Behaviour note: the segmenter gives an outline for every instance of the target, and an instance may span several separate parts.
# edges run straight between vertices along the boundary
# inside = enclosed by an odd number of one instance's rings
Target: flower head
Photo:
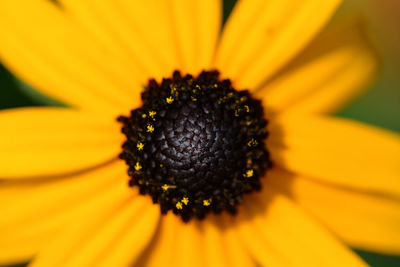
[[[211,0],[179,1],[121,1],[60,0],[58,4],[45,0],[0,1],[0,55],[4,64],[18,76],[42,92],[67,104],[70,108],[40,107],[4,111],[0,113],[1,136],[0,195],[2,199],[0,225],[0,261],[7,264],[31,260],[33,266],[366,266],[342,243],[361,248],[393,253],[400,253],[400,234],[398,230],[400,189],[398,159],[400,152],[399,135],[352,121],[326,115],[359,93],[376,70],[376,59],[356,23],[320,32],[341,1],[239,0],[221,32],[221,1]]]

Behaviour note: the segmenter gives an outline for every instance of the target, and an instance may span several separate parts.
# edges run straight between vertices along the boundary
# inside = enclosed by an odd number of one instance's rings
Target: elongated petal
[[[135,47],[142,45],[140,49],[149,50],[145,53],[151,52],[154,63],[158,64],[152,67],[150,74],[151,77],[158,78],[171,74],[173,70],[178,69],[182,67],[179,55],[178,47],[176,46],[174,30],[171,23],[170,14],[167,7],[168,1],[159,0],[137,1],[129,1],[119,0],[117,1],[107,1],[107,4],[112,6],[123,24],[127,26],[130,30],[130,34],[140,42],[135,41],[135,46],[130,47],[133,50],[139,50]],[[100,26],[99,31],[104,30]],[[104,39],[108,40],[111,39],[107,37]]]
[[[281,267],[290,266],[290,263],[285,254],[279,253],[270,241],[260,235],[260,230],[254,223],[251,219],[252,216],[245,214],[243,210],[240,210],[239,213],[240,217],[237,222],[234,229],[238,240],[242,242],[249,252],[248,252],[255,260],[258,264],[262,266]],[[230,219],[231,223],[233,223],[233,219]]]
[[[88,199],[91,195],[117,181],[126,185],[128,178],[126,174],[126,168],[123,162],[117,161],[106,165],[93,170],[57,179],[48,179],[44,181],[38,181],[35,183],[31,181],[14,181],[3,184],[1,188],[2,192],[13,191],[17,187],[32,184],[31,189],[26,189],[23,196],[16,195],[12,202],[0,204],[0,212],[5,215],[0,218],[0,232],[4,232],[3,237],[9,232],[11,236],[15,236],[15,233],[10,233],[9,228],[14,229],[18,227],[21,229],[18,234],[22,233],[29,228],[27,224],[29,221],[32,226],[34,220],[55,214],[59,211],[78,204]]]
[[[204,239],[203,243],[205,254],[205,266],[218,266],[222,267],[235,266],[230,264],[231,260],[228,248],[226,245],[226,242],[224,238],[224,234],[221,226],[219,226],[216,218],[210,218],[210,215],[203,223],[202,221],[200,226],[204,232]]]
[[[20,240],[16,242],[9,242],[6,244],[1,244],[0,257],[0,262],[1,266],[12,266],[21,263],[27,262],[34,257],[40,249],[45,246],[52,241],[54,237],[57,232],[53,233],[43,234],[38,238],[33,238],[26,240]]]
[[[276,124],[271,125],[271,136],[269,143],[273,160],[276,164],[293,172],[301,174],[316,180],[356,189],[400,196],[400,166],[399,162],[400,152],[400,136],[394,133],[347,119],[311,115],[309,116],[288,116],[275,119]]]
[[[3,182],[0,188],[0,192],[13,194],[21,186],[24,190],[23,195],[15,194],[11,201],[3,202],[0,206],[0,211],[3,215],[0,220],[0,234],[2,237],[0,241],[0,263],[7,264],[26,261],[33,257],[36,253],[51,241],[69,225],[74,221],[80,220],[80,214],[90,213],[95,208],[99,201],[99,196],[103,195],[108,196],[108,189],[114,185],[124,188],[127,187],[127,183],[126,168],[122,162],[115,162],[106,166],[84,173],[56,179],[33,182],[34,181],[15,181]],[[136,190],[131,192],[136,195]],[[83,210],[84,212],[78,213]]]
[[[212,230],[215,236],[219,235],[219,239],[221,244],[220,249],[220,254],[225,257],[229,266],[241,267],[242,266],[257,266],[249,250],[238,236],[236,232],[237,228],[237,222],[235,223],[231,222],[232,218],[230,215],[223,214],[225,215],[217,215],[212,219],[214,219],[211,224],[205,222],[206,226],[205,225],[206,232],[211,230],[206,229],[211,226],[213,230]],[[212,242],[206,244],[209,246],[209,250],[212,250]],[[209,265],[212,266],[219,266],[217,265]],[[215,231],[218,230],[218,233]]]
[[[154,267],[162,265],[169,266],[175,266],[178,262],[183,266],[185,261],[189,261],[190,257],[197,260],[192,262],[191,265],[208,266],[255,266],[254,262],[244,246],[234,233],[234,227],[219,216],[210,216],[206,220],[199,222],[190,222],[191,226],[187,226],[180,218],[173,214],[169,214],[162,217],[160,225],[156,233],[154,238],[142,257],[136,262],[134,266],[147,266]],[[183,243],[177,237],[183,228],[188,238],[192,237],[195,243],[191,246],[190,241]],[[183,256],[183,260],[178,258]],[[196,247],[196,244],[202,248]],[[181,247],[185,247],[183,251]],[[184,253],[188,254],[186,257]]]
[[[263,99],[264,105],[276,112],[283,112],[292,111],[297,113],[302,112],[331,112],[339,108],[350,101],[366,87],[365,85],[371,80],[378,64],[375,55],[364,36],[361,25],[356,21],[352,21],[326,32],[313,41],[301,55],[293,61],[271,81],[256,93],[259,98]]]
[[[203,69],[210,68],[216,47],[218,37],[221,25],[222,11],[222,1],[218,0],[196,0],[192,1],[180,0],[167,1],[170,9],[170,16],[172,20],[173,32],[175,33],[176,43],[183,65],[183,70],[194,74]]]
[[[182,267],[191,266],[198,267],[205,266],[206,263],[205,258],[206,252],[203,250],[199,250],[203,245],[203,233],[198,224],[194,220],[186,224],[181,221],[176,223],[180,226],[176,228],[174,244],[173,245],[174,248],[172,260],[172,266]],[[180,220],[180,218],[176,217],[176,220]]]
[[[279,190],[290,195],[297,203],[308,211],[342,239],[354,247],[366,250],[392,254],[400,254],[400,200],[386,197],[379,195],[343,189],[344,188],[329,186],[316,182],[306,178],[297,176],[281,170],[278,170],[270,173],[270,177],[266,186],[274,186]]]
[[[157,18],[150,12],[157,12],[158,7],[151,3],[152,1],[99,1],[89,0],[85,1],[73,0],[62,0],[60,1],[64,11],[70,16],[72,20],[92,34],[98,41],[98,42],[114,51],[119,52],[120,56],[126,58],[127,63],[132,76],[142,83],[145,83],[151,77],[158,77],[162,75],[170,74],[172,70],[168,65],[177,61],[176,58],[168,57],[169,62],[165,62],[166,58],[161,58],[167,53],[162,53],[164,47],[156,46],[155,40],[157,40],[159,34],[162,34],[158,28],[148,27],[147,22],[156,23]],[[135,19],[147,18],[141,21]],[[151,11],[150,7],[156,9]],[[150,30],[151,36],[148,35]]]
[[[133,64],[133,69],[137,72],[140,79],[152,77],[159,78],[169,75],[175,69],[180,69],[186,72],[197,73],[200,69],[209,68],[216,48],[216,44],[221,24],[221,1],[217,0],[195,1],[182,1],[178,0],[170,1],[151,0],[147,1],[96,1],[60,0],[69,14],[103,43],[107,46],[124,51]]]
[[[72,21],[68,15],[60,8],[46,0],[23,0],[19,1],[0,1],[0,23],[5,26],[0,28],[0,57],[3,63],[19,76],[31,84],[37,89],[61,101],[74,106],[104,112],[117,113],[128,110],[139,103],[139,93],[141,89],[140,85],[131,71],[122,60],[106,49],[81,27]]]
[[[121,250],[120,245],[125,243],[124,231],[129,231],[129,237],[132,230],[128,227],[142,226],[141,221],[149,218],[146,214],[150,213],[152,209],[148,209],[149,200],[141,196],[134,195],[132,190],[125,184],[118,184],[116,188],[111,188],[107,198],[108,202],[104,204],[100,201],[96,204],[101,205],[87,214],[82,214],[78,221],[74,222],[69,229],[67,229],[56,239],[45,248],[35,259],[30,266],[84,266],[97,265],[103,256],[107,257]],[[131,247],[133,254],[127,256],[135,255],[147,245],[144,239],[143,242],[139,242]],[[154,220],[147,220],[149,232]],[[142,238],[149,235],[144,232],[137,238]],[[143,212],[143,218],[138,220],[140,212]],[[126,258],[120,258],[121,262],[126,262]],[[110,254],[106,255],[107,250],[110,250]],[[155,223],[157,222],[157,217],[155,217]],[[135,228],[138,230],[143,228]],[[137,220],[137,225],[134,224]]]
[[[174,245],[175,234],[178,230],[179,224],[175,215],[173,214],[168,214],[160,218],[160,223],[158,229],[154,235],[153,239],[149,245],[143,253],[141,257],[136,260],[133,265],[139,267],[144,266],[155,267],[164,265],[167,266],[172,266],[172,259],[174,251],[175,250]]]
[[[149,201],[147,207],[139,214],[131,214],[129,223],[124,230],[126,231],[123,235],[116,240],[116,244],[110,251],[109,250],[104,258],[100,260],[98,266],[102,266],[106,267],[115,265],[122,266],[131,266],[134,261],[141,256],[145,248],[153,237],[156,227],[159,222],[160,212],[158,207]]]
[[[284,257],[289,266],[333,266],[368,266],[356,254],[342,244],[336,239],[326,230],[308,216],[292,202],[287,198],[282,195],[272,194],[266,193],[258,202],[256,196],[253,202],[246,202],[243,212],[261,240],[269,243],[277,255]],[[272,263],[267,266],[276,266]]]
[[[223,71],[224,76],[232,78],[237,87],[253,89],[258,87],[268,78],[299,52],[316,34],[330,18],[341,1],[337,0],[322,1],[316,0],[295,1],[291,0],[274,0],[270,1],[252,0],[243,0],[238,2],[224,30],[218,51],[216,63],[217,68]]]
[[[23,197],[26,193],[31,191],[39,187],[40,183],[15,183],[14,180],[9,180],[7,181],[1,181],[0,184],[0,202],[5,205],[18,199]]]
[[[158,207],[152,204],[149,198],[145,197],[140,197],[140,199],[131,200],[130,203],[108,218],[106,224],[102,226],[95,234],[85,241],[78,244],[79,249],[74,248],[74,252],[62,266],[88,266],[92,265],[101,266],[131,266],[132,262],[139,256],[152,238],[157,225],[160,214]]]
[[[0,178],[25,178],[69,173],[89,168],[107,162],[118,155],[123,139],[116,121],[106,120],[100,116],[77,111],[72,109],[52,108],[22,108],[13,110],[1,111],[0,116],[0,123],[2,127],[0,138],[1,161],[0,170]]]

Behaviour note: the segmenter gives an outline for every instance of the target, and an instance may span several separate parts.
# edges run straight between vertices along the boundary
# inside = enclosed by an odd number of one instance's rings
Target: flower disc
[[[129,166],[130,185],[139,187],[140,193],[151,195],[154,203],[160,204],[162,213],[172,210],[186,221],[193,217],[202,218],[209,212],[219,213],[224,210],[234,214],[237,204],[241,203],[243,194],[252,192],[261,188],[259,179],[270,165],[269,154],[265,147],[266,127],[267,122],[263,117],[261,102],[252,98],[248,91],[236,91],[228,80],[219,81],[219,74],[215,71],[208,72],[204,71],[196,78],[190,75],[182,76],[177,70],[170,79],[165,79],[159,84],[154,80],[150,80],[142,95],[143,106],[131,111],[130,117],[120,116],[119,120],[123,125],[122,131],[127,138],[120,156]]]

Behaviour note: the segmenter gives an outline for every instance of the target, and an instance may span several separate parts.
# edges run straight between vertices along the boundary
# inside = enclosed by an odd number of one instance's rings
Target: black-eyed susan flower
[[[0,1],[0,56],[3,63],[17,75],[44,93],[67,104],[69,108],[43,107],[8,110],[0,112],[0,179],[0,237],[0,262],[6,264],[31,260],[31,266],[323,266],[366,266],[344,243],[359,248],[391,253],[400,253],[400,189],[399,170],[400,140],[398,135],[353,121],[331,117],[327,115],[357,94],[375,72],[376,61],[356,24],[320,32],[341,1],[239,0],[225,27],[221,31],[221,2],[216,0],[181,1],[151,0],[144,1],[46,0]]]

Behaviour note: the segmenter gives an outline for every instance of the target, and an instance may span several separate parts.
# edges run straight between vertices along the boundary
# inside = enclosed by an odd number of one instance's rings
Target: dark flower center
[[[142,94],[143,106],[131,111],[130,117],[121,116],[117,119],[123,124],[122,132],[126,135],[126,140],[122,147],[123,151],[119,156],[129,165],[130,186],[138,186],[141,194],[151,195],[154,203],[160,204],[162,213],[166,213],[170,210],[179,215],[186,221],[194,217],[201,219],[209,212],[219,213],[225,210],[232,214],[236,213],[236,206],[242,202],[243,195],[261,188],[259,179],[270,165],[269,155],[265,145],[267,135],[266,126],[267,122],[263,117],[261,102],[252,98],[248,91],[236,91],[229,80],[219,80],[219,73],[215,71],[204,71],[196,78],[190,75],[183,76],[176,70],[171,78],[162,80],[161,84],[151,79]]]

